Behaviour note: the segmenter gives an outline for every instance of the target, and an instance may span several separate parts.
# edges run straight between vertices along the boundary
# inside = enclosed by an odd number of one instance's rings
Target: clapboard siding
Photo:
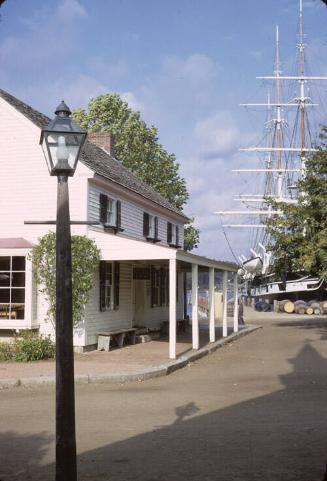
[[[150,209],[144,209],[144,207],[133,203],[123,197],[123,195],[118,197],[110,192],[110,190],[106,190],[94,185],[89,185],[88,221],[99,222],[100,216],[100,194],[103,193],[116,200],[121,200],[121,225],[124,230],[124,232],[117,234],[134,238],[138,240],[144,240],[143,231],[143,214],[145,211],[154,216],[158,216],[158,231],[159,239],[161,239],[160,245],[164,245],[167,246],[167,222],[170,222],[176,225],[176,222],[168,216],[163,216]],[[179,224],[179,232],[180,244],[183,245],[183,232],[184,228],[183,224]],[[92,228],[94,229],[104,231],[101,226]]]
[[[57,179],[49,175],[41,146],[39,145],[40,129],[18,112],[0,97],[0,143],[1,159],[0,166],[1,188],[0,211],[0,237],[23,237],[29,240],[34,241],[49,231],[50,225],[24,225],[24,220],[47,220],[56,218],[57,190]],[[70,203],[71,219],[85,220],[87,207],[87,177],[92,174],[90,170],[79,162],[74,177],[69,179]],[[75,226],[81,231],[85,231],[84,226]]]
[[[86,341],[86,345],[97,344],[97,333],[101,330],[108,330],[128,327],[132,327],[133,317],[132,288],[132,264],[120,263],[120,281],[119,308],[116,310],[108,310],[101,313],[99,309],[99,272],[96,272],[94,279],[94,287],[90,290],[89,301],[85,310],[85,315]]]

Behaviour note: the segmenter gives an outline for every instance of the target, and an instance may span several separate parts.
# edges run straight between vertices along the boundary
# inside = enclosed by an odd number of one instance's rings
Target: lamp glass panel
[[[49,155],[51,157],[50,162],[51,168],[66,168],[75,169],[80,146],[83,140],[83,135],[72,134],[64,133],[47,133],[46,137],[46,141],[48,149]]]

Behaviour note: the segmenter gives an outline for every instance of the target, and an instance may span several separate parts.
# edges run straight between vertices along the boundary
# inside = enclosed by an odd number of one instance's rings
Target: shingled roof
[[[189,220],[185,215],[151,187],[140,179],[118,161],[112,157],[105,151],[88,141],[86,141],[82,150],[80,157],[80,161],[98,175],[114,182],[177,214],[181,216],[186,220]],[[49,123],[50,119],[45,115],[39,112],[0,88],[0,97],[7,102],[37,126],[42,129]]]

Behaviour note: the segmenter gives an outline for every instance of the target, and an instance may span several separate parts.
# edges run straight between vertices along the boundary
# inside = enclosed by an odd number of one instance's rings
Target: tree
[[[151,186],[177,208],[182,209],[189,197],[185,180],[179,174],[179,165],[174,154],[168,153],[159,142],[157,129],[153,126],[149,127],[141,118],[140,113],[130,109],[127,103],[121,99],[117,93],[110,93],[93,98],[89,103],[87,111],[80,108],[73,112],[74,119],[80,126],[90,132],[105,131],[110,131],[115,139],[115,153],[125,166],[141,179]],[[187,250],[194,248],[199,240],[199,231],[192,226],[188,226],[186,232],[188,240]]]
[[[195,228],[192,224],[193,221],[194,223],[194,218],[192,218],[189,223],[185,226],[184,231],[184,250],[189,251],[198,246],[200,239],[200,237],[199,230]]]
[[[289,273],[303,271],[322,278],[327,282],[327,158],[327,127],[323,127],[320,136],[320,144],[317,151],[306,162],[306,172],[304,178],[297,184],[301,193],[297,204],[293,205],[276,203],[272,203],[273,207],[283,211],[283,216],[268,221],[268,230],[271,237],[270,248],[273,254],[274,260],[273,268],[280,276]]]
[[[100,252],[94,241],[85,236],[72,235],[72,289],[73,311],[73,322],[75,325],[82,319],[85,306],[88,300],[88,295],[90,290],[93,285],[93,275],[99,264],[100,258]],[[55,316],[56,302],[56,234],[50,231],[49,233],[40,238],[38,244],[33,247],[30,257],[33,263],[33,270],[34,278],[38,285],[40,292],[44,294],[48,304],[47,317],[52,321]]]

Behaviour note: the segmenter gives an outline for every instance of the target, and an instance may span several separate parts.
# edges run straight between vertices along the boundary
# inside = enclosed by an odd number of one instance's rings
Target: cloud
[[[92,72],[94,74],[103,78],[120,79],[128,75],[129,73],[129,67],[127,62],[123,58],[119,59],[115,62],[110,59],[100,55],[95,55],[86,61],[88,67]]]
[[[55,16],[57,20],[64,21],[70,21],[77,18],[86,17],[87,15],[86,9],[82,6],[78,0],[63,0],[59,5],[56,12],[55,11]]]
[[[162,65],[162,75],[171,80],[184,80],[195,88],[203,87],[206,84],[210,83],[212,79],[216,76],[216,71],[215,64],[211,58],[203,54],[193,54],[184,59],[176,56],[173,56],[165,58]]]
[[[65,63],[65,58],[70,58],[71,53],[75,48],[74,40],[75,32],[74,24],[76,20],[87,17],[86,9],[76,0],[62,0],[53,11],[45,7],[35,10],[28,19],[20,20],[30,28],[19,35],[6,37],[0,45],[0,59],[2,67],[1,74],[19,72],[29,75],[39,72],[44,76],[46,70],[54,71],[56,75],[60,74],[58,67],[61,63]]]
[[[200,157],[208,159],[218,157],[219,155],[228,153],[235,150],[239,146],[240,134],[239,130],[234,121],[230,113],[226,111],[217,113],[213,116],[198,122],[196,124],[194,128],[194,138],[199,151]]]
[[[180,126],[188,123],[203,113],[206,109],[210,107],[215,95],[215,84],[219,68],[216,62],[208,56],[200,53],[194,53],[186,57],[168,56],[162,59],[158,71],[151,75],[143,79],[143,83],[133,89],[133,93],[144,106],[144,111],[145,119],[151,123],[158,124],[160,118],[161,130],[172,130],[174,125],[180,131]]]
[[[127,102],[130,108],[132,109],[140,112],[145,111],[145,107],[143,103],[138,99],[134,93],[129,91],[130,92],[125,92],[121,94],[121,98],[126,102]]]
[[[18,97],[29,102],[40,111],[47,113],[51,116],[54,109],[63,98],[67,104],[72,109],[79,107],[86,108],[91,98],[107,92],[109,88],[92,77],[82,74],[78,75],[72,74],[67,74],[49,84],[42,85],[42,88],[34,84],[28,87],[24,87],[22,91],[15,93]],[[52,109],[49,113],[49,105]]]

